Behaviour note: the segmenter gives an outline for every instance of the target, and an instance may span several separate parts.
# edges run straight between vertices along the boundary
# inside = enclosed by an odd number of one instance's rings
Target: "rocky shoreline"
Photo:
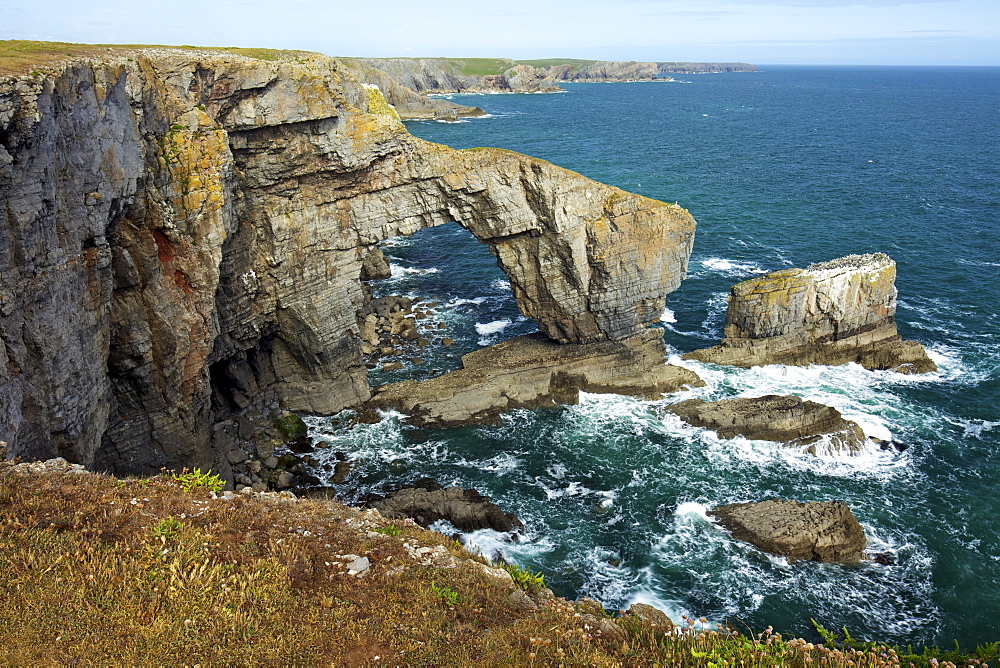
[[[361,80],[378,86],[403,120],[430,120],[449,121],[484,115],[484,110],[429,96],[444,94],[549,93],[561,91],[560,82],[588,82],[593,83],[671,81],[671,73],[753,72],[757,66],[744,63],[693,63],[614,61],[555,61],[550,64],[528,63],[499,59],[491,63],[496,72],[491,74],[466,74],[468,61],[461,59],[433,58],[349,58],[342,60]]]
[[[0,193],[9,204],[0,218],[0,421],[5,457],[44,460],[57,456],[77,467],[148,476],[162,469],[209,468],[242,494],[322,488],[314,449],[299,414],[334,414],[351,407],[367,420],[387,409],[403,412],[411,424],[436,429],[498,420],[506,411],[576,403],[581,391],[680,401],[664,409],[720,436],[770,440],[823,455],[858,452],[868,443],[861,428],[830,408],[795,397],[738,397],[710,403],[679,394],[703,383],[691,369],[666,364],[663,337],[654,324],[686,273],[696,222],[684,208],[628,193],[530,157],[495,149],[454,150],[409,136],[397,110],[415,90],[369,62],[363,69],[323,57],[268,61],[239,56],[167,49],[64,62],[39,72],[0,79]],[[895,262],[873,253],[768,274],[732,287],[723,341],[714,348],[687,353],[686,360],[731,365],[858,363],[869,369],[923,374],[936,368],[920,343],[902,340],[895,327]],[[403,296],[372,297],[371,282],[389,275],[379,244],[387,239],[457,220],[489,248],[509,280],[518,307],[540,330],[464,355],[461,368],[426,380],[370,387],[367,370],[421,363],[420,350],[450,342],[429,303]],[[734,536],[793,559],[856,560],[864,553],[849,508],[767,506],[768,528],[750,527],[762,506],[714,510]],[[510,532],[521,522],[475,490],[424,487],[393,491],[369,502],[387,515]],[[536,69],[519,66],[487,85],[512,90],[549,85]],[[345,456],[324,473],[335,488],[349,481],[351,464]],[[805,533],[820,536],[804,546],[746,535]],[[585,76],[638,76],[646,69],[626,69]],[[363,574],[362,554],[350,553],[349,569]],[[420,113],[465,113],[434,104]],[[843,544],[828,545],[830,535],[846,534]]]

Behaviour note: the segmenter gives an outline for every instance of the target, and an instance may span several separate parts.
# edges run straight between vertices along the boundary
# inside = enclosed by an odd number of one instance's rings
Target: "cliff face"
[[[527,93],[560,91],[559,82],[616,82],[670,80],[665,74],[676,73],[742,72],[756,71],[756,66],[743,63],[694,63],[615,61],[570,61],[536,66],[511,60],[495,60],[480,67],[494,70],[493,74],[467,74],[463,70],[469,62],[461,59],[431,58],[351,58],[343,61],[361,80],[378,86],[403,119],[447,119],[484,114],[478,107],[468,107],[446,100],[428,98],[427,93]]]
[[[907,373],[921,373],[937,369],[918,342],[902,340],[897,331],[894,318],[896,309],[895,262],[883,254],[849,256],[799,269],[777,271],[733,286],[729,300],[724,337],[719,346],[690,353],[684,357],[703,361],[744,366],[780,363],[789,364],[841,364],[855,361],[869,369],[890,369]]]
[[[161,467],[210,466],[225,473],[225,434],[218,421],[267,397],[294,411],[334,412],[370,397],[356,320],[365,298],[359,278],[363,258],[383,240],[456,219],[490,247],[510,279],[519,306],[551,339],[581,343],[628,338],[663,311],[664,296],[680,283],[690,250],[695,222],[685,210],[607,187],[539,160],[496,149],[456,151],[409,136],[377,90],[360,85],[333,59],[306,56],[290,62],[160,49],[54,66],[42,73],[0,80],[0,422],[0,440],[10,443],[10,456],[56,456],[120,472],[147,472]]]

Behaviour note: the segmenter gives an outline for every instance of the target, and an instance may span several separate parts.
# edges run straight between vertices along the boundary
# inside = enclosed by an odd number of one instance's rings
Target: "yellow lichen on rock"
[[[228,145],[227,133],[213,123],[210,117],[201,109],[192,109],[181,116],[163,139],[164,162],[169,171],[175,194],[171,199],[176,213],[173,223],[193,235],[200,235],[209,231],[204,224],[225,204],[225,190],[222,178],[229,171],[232,158]]]
[[[368,96],[368,113],[374,114],[387,115],[391,116],[397,120],[401,119],[400,118],[394,107],[388,103],[377,85],[371,84],[363,84]]]

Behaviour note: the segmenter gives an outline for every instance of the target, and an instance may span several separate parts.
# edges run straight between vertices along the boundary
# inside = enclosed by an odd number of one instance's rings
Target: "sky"
[[[609,60],[743,62],[758,64],[895,65],[1000,65],[1000,0],[545,0],[504,0],[497,2],[427,0],[0,0],[0,38],[95,43],[127,43],[263,47],[317,51],[335,56],[504,57],[518,59],[562,57]]]

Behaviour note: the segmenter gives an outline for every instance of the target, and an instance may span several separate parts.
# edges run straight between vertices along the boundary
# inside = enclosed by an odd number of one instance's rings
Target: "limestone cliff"
[[[233,55],[159,48],[56,63],[30,74],[0,79],[0,440],[10,442],[10,456],[44,458],[59,454],[74,462],[121,472],[150,472],[162,467],[204,466],[226,473],[225,450],[233,444],[226,416],[266,400],[292,410],[332,412],[370,397],[356,319],[366,297],[359,280],[363,258],[381,240],[456,220],[489,245],[509,279],[521,310],[554,340],[581,343],[626,339],[661,314],[666,296],[684,275],[695,223],[686,210],[607,187],[542,161],[495,149],[457,151],[410,137],[376,88],[361,86],[337,60],[305,54],[286,60],[261,60]]]
[[[668,73],[747,72],[756,70],[755,66],[743,63],[642,62],[628,61],[590,61],[559,59],[521,62],[505,59],[399,58],[350,58],[343,61],[361,80],[378,86],[403,119],[456,119],[462,116],[483,115],[483,111],[477,107],[463,106],[447,100],[427,97],[428,93],[528,93],[561,91],[559,82],[600,82],[669,81]]]
[[[729,298],[724,338],[719,346],[688,353],[685,358],[746,367],[767,364],[841,364],[856,362],[869,369],[890,369],[905,373],[923,373],[937,369],[920,343],[902,340],[897,331],[894,318],[896,309],[895,262],[883,253],[865,255],[853,255],[799,269],[777,271],[734,285]]]

